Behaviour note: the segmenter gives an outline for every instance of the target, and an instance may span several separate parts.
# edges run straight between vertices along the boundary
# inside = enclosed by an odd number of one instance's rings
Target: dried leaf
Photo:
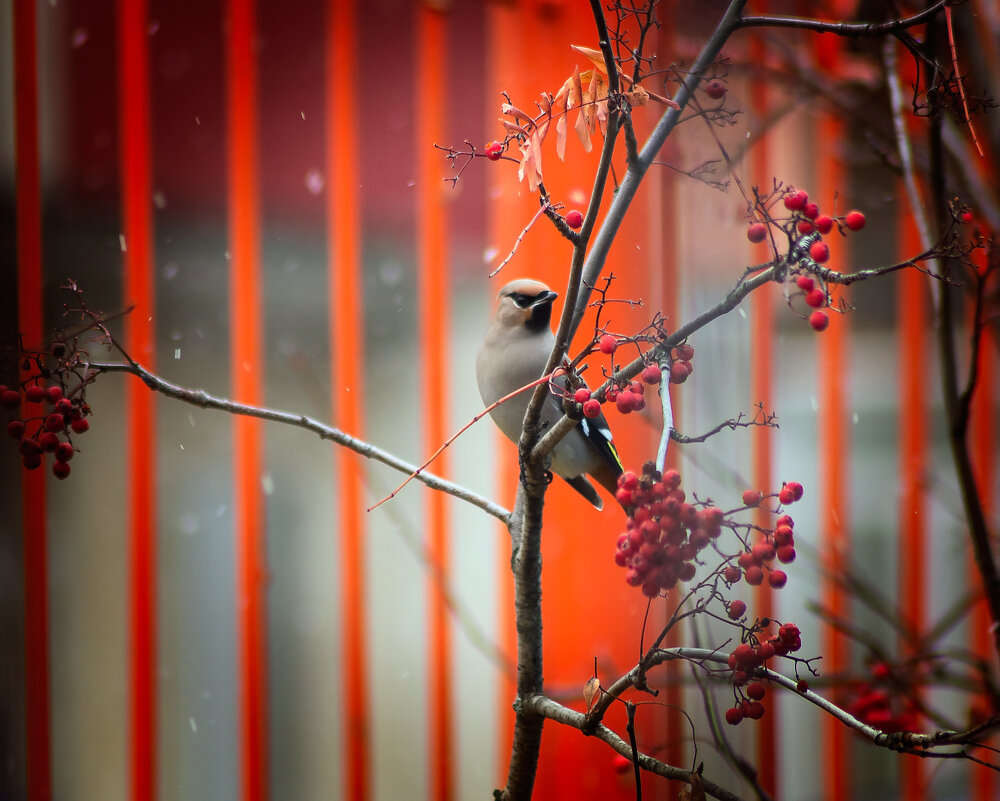
[[[543,92],[541,96],[541,101],[537,103],[541,111],[545,114],[551,116],[552,97],[547,93]]]
[[[582,107],[578,115],[575,125],[576,132],[586,152],[590,152],[593,147],[590,136],[590,128],[586,116],[587,107]]]
[[[603,53],[599,50],[582,46],[571,45],[572,49],[580,53],[589,59],[602,73],[607,74],[607,69]]]
[[[572,79],[572,85],[569,97],[569,107],[579,106],[582,102],[583,94],[582,83],[583,79],[577,67],[575,67]]]
[[[556,154],[560,161],[564,161],[567,136],[567,116],[564,112],[557,120],[556,125]]]
[[[501,108],[503,114],[513,116],[515,120],[522,121],[529,127],[533,124],[533,119],[524,112],[511,104],[507,103],[503,103]]]
[[[529,135],[526,129],[508,120],[502,119],[500,121],[509,132],[526,137]]]
[[[532,150],[534,151],[533,171],[529,176],[529,191],[535,191],[542,180],[542,162],[541,139],[537,129],[531,133]]]
[[[631,107],[640,107],[646,105],[649,100],[649,93],[639,84],[635,84],[630,92],[626,92],[626,99]]]
[[[587,714],[591,711],[595,699],[598,695],[600,688],[600,683],[598,678],[594,676],[587,681],[583,689],[583,696],[585,701]]]

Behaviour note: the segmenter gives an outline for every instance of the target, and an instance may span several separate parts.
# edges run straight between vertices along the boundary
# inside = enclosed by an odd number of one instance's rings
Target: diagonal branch
[[[128,373],[141,379],[149,389],[164,395],[202,408],[213,409],[299,427],[317,434],[323,439],[330,440],[363,456],[405,473],[417,473],[416,478],[432,489],[444,492],[473,505],[504,523],[509,524],[510,512],[492,501],[462,486],[427,472],[374,445],[307,416],[240,403],[213,395],[203,390],[192,390],[172,383],[145,368],[137,362],[126,363],[116,362],[90,362],[87,368],[96,373]]]

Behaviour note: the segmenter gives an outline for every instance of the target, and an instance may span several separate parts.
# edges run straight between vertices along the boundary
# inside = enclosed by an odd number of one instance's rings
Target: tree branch
[[[444,492],[473,505],[508,525],[510,512],[492,501],[466,488],[428,472],[417,472],[419,468],[374,445],[307,416],[239,403],[210,394],[203,390],[193,390],[171,383],[137,363],[91,362],[86,367],[97,373],[128,373],[139,378],[153,391],[202,408],[213,409],[303,428],[353,451],[366,458],[377,461],[403,473],[417,473],[416,478],[432,489]]]

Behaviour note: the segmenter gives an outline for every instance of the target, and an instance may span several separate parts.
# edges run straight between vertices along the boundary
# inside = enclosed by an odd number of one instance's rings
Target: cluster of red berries
[[[765,579],[765,569],[768,583],[773,589],[781,589],[787,582],[787,573],[771,566],[775,559],[782,564],[789,564],[797,558],[794,543],[794,521],[790,515],[782,514],[777,518],[774,530],[761,530],[759,540],[747,550],[739,554],[736,564],[730,564],[723,568],[722,576],[731,585],[743,579],[751,586],[761,585]],[[775,496],[783,506],[801,499],[804,490],[799,482],[786,482]],[[758,507],[764,498],[763,494],[755,490],[748,490],[743,493],[743,501],[746,507]],[[742,616],[742,612],[734,617],[732,611],[733,604],[742,603],[734,601],[730,605],[730,616],[736,619]]]
[[[903,692],[890,693],[888,688],[901,683],[912,683],[915,678],[898,676],[892,666],[883,661],[875,661],[870,668],[871,680],[857,685],[855,689],[855,695],[846,708],[856,718],[866,724],[887,733],[918,730],[920,714],[912,700]]]
[[[840,217],[834,218],[821,213],[818,204],[810,201],[806,191],[790,189],[781,194],[783,205],[790,215],[782,221],[776,221],[800,253],[800,257],[807,257],[806,268],[811,261],[814,265],[823,265],[830,259],[830,249],[828,244],[821,237],[830,233],[836,226],[842,235],[847,231],[859,231],[866,225],[866,219],[862,212],[853,210]],[[823,331],[828,327],[829,317],[822,309],[828,305],[829,300],[825,290],[816,286],[816,280],[808,274],[801,274],[796,277],[797,286],[805,297],[807,305],[815,309],[809,316],[809,323],[814,330]],[[760,243],[766,239],[768,230],[765,222],[755,221],[748,226],[747,237],[751,243]]]
[[[605,395],[605,401],[613,403],[620,413],[625,414],[644,409],[646,405],[644,395],[645,385],[656,385],[661,382],[662,374],[660,367],[655,364],[647,364],[639,375],[639,380],[632,380],[628,384],[612,386]],[[669,378],[671,383],[683,383],[693,370],[692,360],[694,355],[694,348],[685,342],[673,349],[674,357],[670,367]],[[601,402],[592,397],[591,391],[586,388],[580,388],[573,394],[573,399],[582,405],[583,414],[589,418],[596,418],[601,412]],[[619,341],[613,334],[603,334],[598,340],[598,348],[602,354],[611,355],[618,349]]]
[[[46,404],[52,408],[35,415],[22,413],[19,417],[8,420],[7,434],[17,441],[22,463],[26,469],[33,470],[41,467],[44,453],[52,453],[56,459],[51,469],[56,478],[65,479],[70,473],[70,461],[76,452],[70,438],[72,434],[84,434],[90,427],[86,416],[90,411],[89,406],[78,398],[71,399],[64,396],[63,387],[54,384],[46,387],[36,382],[26,386],[22,392],[0,385],[0,403],[11,412],[35,405]]]
[[[801,649],[801,632],[796,624],[788,622],[780,625],[776,634],[762,640],[758,637],[759,631],[754,631],[748,640],[737,646],[728,657],[728,665],[732,673],[731,679],[737,694],[737,703],[725,713],[726,721],[733,726],[745,719],[759,720],[766,712],[762,702],[766,694],[766,687],[764,683],[753,678],[754,671],[776,656],[785,656]],[[766,630],[772,621],[764,620],[759,624]]]
[[[643,467],[641,478],[629,470],[619,477],[616,498],[622,506],[631,510],[625,532],[618,538],[615,555],[616,564],[626,569],[626,582],[630,585],[640,587],[643,594],[651,599],[674,587],[678,581],[687,582],[695,576],[697,554],[721,533],[724,516],[722,510],[711,506],[688,503],[680,486],[682,476],[674,469],[661,475],[652,462],[647,462]]]

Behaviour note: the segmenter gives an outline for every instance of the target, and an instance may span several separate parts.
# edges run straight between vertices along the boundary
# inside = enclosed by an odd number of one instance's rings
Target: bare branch
[[[323,439],[330,440],[363,456],[405,473],[415,473],[416,478],[432,489],[444,492],[473,505],[508,525],[510,512],[492,501],[466,488],[423,470],[374,445],[307,416],[239,403],[213,395],[203,390],[192,390],[169,382],[137,363],[101,362],[89,362],[88,369],[97,373],[128,373],[139,378],[153,391],[202,408],[213,409],[299,427],[317,434]]]

